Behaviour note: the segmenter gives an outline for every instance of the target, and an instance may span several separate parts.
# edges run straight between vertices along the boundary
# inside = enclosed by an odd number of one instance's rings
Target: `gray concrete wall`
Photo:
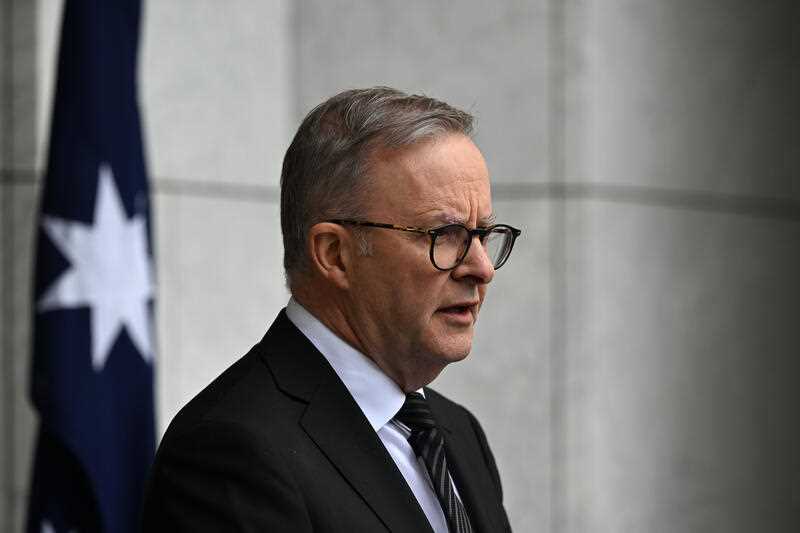
[[[14,0],[2,0],[0,4],[0,114],[0,351],[2,374],[0,381],[0,427],[3,435],[0,441],[0,482],[0,527],[5,531],[19,531],[26,498],[29,459],[32,453],[33,415],[27,399],[27,370],[29,351],[30,278],[32,240],[37,186],[34,177],[37,138],[36,123],[37,108],[42,105],[36,91],[39,83],[37,56],[40,46],[38,29],[40,10],[36,4]]]
[[[798,80],[791,73],[798,60],[791,2],[599,2],[571,3],[564,12],[570,47],[564,64],[577,66],[566,74],[572,99],[565,104],[566,196],[562,205],[564,314],[563,331],[563,430],[557,440],[564,450],[557,504],[559,531],[795,531],[798,527],[797,405],[800,244],[800,168],[796,165]]]
[[[158,283],[158,417],[162,430],[180,406],[256,341],[287,298],[282,276],[277,187],[282,155],[299,120],[310,107],[343,88],[382,84],[437,96],[475,112],[478,140],[492,171],[497,217],[525,230],[513,256],[491,285],[470,359],[445,371],[434,386],[470,407],[484,424],[503,475],[508,511],[516,531],[575,532],[796,531],[800,474],[797,409],[800,242],[800,160],[798,156],[797,13],[791,2],[571,0],[484,3],[241,0],[225,3],[147,2],[140,73],[141,95],[154,197]],[[45,153],[61,2],[2,0],[0,4],[0,170],[2,395],[2,494],[0,530],[20,530],[35,422],[25,396],[28,359],[31,249],[37,189]]]

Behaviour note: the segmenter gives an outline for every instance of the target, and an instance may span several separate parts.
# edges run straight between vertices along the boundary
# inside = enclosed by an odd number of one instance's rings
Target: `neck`
[[[308,291],[293,291],[293,298],[332,332],[371,360],[406,393],[415,391],[428,384],[436,378],[443,369],[443,367],[421,369],[415,368],[412,361],[394,360],[383,355],[379,350],[371,349],[369,343],[358,334],[358,326],[338,299],[324,298],[319,297],[325,292],[316,292],[312,289]],[[315,297],[309,297],[308,292],[313,292]]]

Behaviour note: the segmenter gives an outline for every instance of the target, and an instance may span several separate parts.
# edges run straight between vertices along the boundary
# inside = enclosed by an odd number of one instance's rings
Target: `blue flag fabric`
[[[40,422],[28,511],[27,531],[39,533],[104,531],[118,533],[136,531],[146,474],[155,450],[153,375],[154,341],[152,320],[154,291],[149,200],[137,103],[136,72],[141,6],[139,0],[65,0],[47,170],[41,194],[34,290],[34,325],[31,394]]]

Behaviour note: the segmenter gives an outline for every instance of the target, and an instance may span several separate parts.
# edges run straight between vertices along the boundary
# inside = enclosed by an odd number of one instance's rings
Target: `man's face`
[[[361,348],[394,378],[416,388],[430,381],[449,363],[465,358],[470,351],[476,318],[494,270],[481,245],[475,240],[462,264],[450,271],[438,271],[429,260],[430,236],[386,229],[368,229],[373,252],[370,256],[358,257],[353,267],[350,303],[355,316],[353,327]],[[375,184],[370,191],[366,220],[428,229],[457,221],[471,228],[490,225],[492,221],[491,195],[487,168],[479,149],[464,135],[452,134],[440,138],[401,149],[380,151],[373,160],[370,174]]]

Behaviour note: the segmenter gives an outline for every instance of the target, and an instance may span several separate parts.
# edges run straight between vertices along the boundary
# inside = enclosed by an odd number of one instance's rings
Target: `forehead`
[[[370,174],[373,180],[371,210],[382,215],[403,217],[403,221],[410,224],[439,221],[446,222],[475,222],[490,218],[492,213],[489,173],[480,151],[468,137],[460,134],[453,134],[403,148],[378,150],[372,157]]]

